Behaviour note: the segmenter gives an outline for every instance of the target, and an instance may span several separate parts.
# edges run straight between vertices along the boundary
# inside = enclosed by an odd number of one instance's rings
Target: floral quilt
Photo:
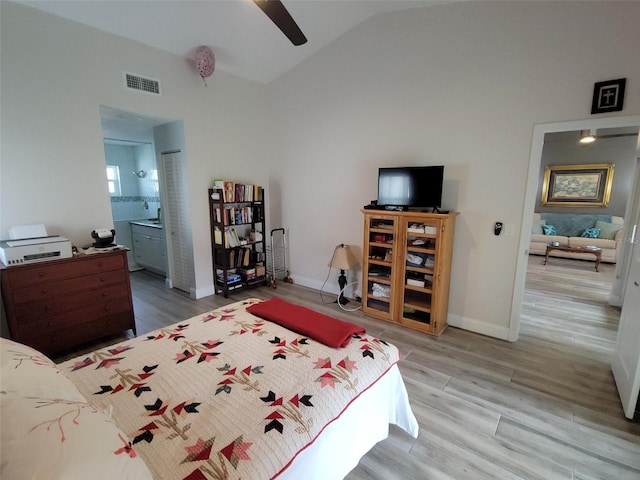
[[[365,334],[355,336],[346,348],[331,348],[251,314],[244,309],[261,300],[249,299],[175,324],[151,333],[58,365],[89,401],[108,412],[129,438],[131,448],[144,459],[156,479],[242,479],[275,478],[284,471],[300,451],[313,442],[327,424],[335,420],[350,403],[373,384],[400,359],[394,346]]]

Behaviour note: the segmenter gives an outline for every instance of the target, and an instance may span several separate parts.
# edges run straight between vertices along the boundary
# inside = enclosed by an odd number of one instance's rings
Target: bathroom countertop
[[[128,222],[131,224],[135,224],[137,225],[149,227],[161,229],[163,228],[163,225],[156,220],[133,220]]]

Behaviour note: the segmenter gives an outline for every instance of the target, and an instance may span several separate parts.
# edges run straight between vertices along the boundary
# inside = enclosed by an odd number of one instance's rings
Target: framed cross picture
[[[592,104],[591,114],[606,113],[606,112],[621,111],[623,108],[624,95],[626,83],[626,78],[613,80],[603,82],[595,83]]]

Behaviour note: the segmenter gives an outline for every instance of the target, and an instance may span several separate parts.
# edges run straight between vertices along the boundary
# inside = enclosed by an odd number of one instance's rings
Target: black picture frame
[[[626,78],[606,81],[595,83],[594,86],[591,114],[596,114],[619,111],[623,109],[624,96],[626,83]]]

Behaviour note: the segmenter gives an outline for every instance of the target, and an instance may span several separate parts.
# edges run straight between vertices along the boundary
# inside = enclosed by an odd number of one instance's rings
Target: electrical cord
[[[327,276],[324,281],[319,292],[321,300],[321,303],[326,304],[330,303],[334,303],[334,302],[338,304],[342,310],[347,311],[355,311],[361,309],[361,305],[353,309],[347,309],[337,300],[325,301],[323,295],[323,291],[326,284],[329,278],[331,271],[331,266],[328,270]],[[352,285],[359,283],[355,281],[345,285],[345,287],[340,291],[338,295],[338,300],[341,294],[343,294],[346,289]],[[335,249],[330,260],[329,265],[332,263],[335,255]]]
[[[341,301],[337,301],[337,303],[342,310],[349,312],[353,312],[358,310],[362,308],[362,304],[361,303],[357,306],[354,308],[344,308],[346,307],[339,302]],[[339,298],[344,292],[347,288],[358,283],[359,282],[355,281],[345,285],[345,287],[339,292],[338,297]]]

